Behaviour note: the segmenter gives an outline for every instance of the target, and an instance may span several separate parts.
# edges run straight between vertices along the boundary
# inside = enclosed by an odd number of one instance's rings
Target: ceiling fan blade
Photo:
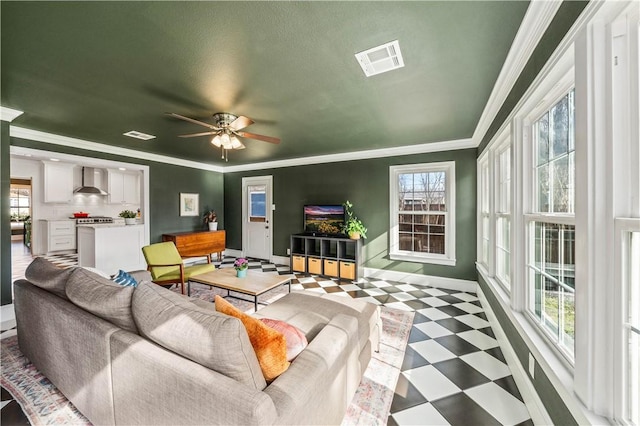
[[[245,116],[239,116],[228,126],[232,129],[237,131],[244,128],[254,123],[255,122],[251,119]]]
[[[187,121],[203,126],[207,127],[214,130],[220,130],[219,128],[213,125],[187,117],[174,113],[165,113],[168,115]]]
[[[210,135],[214,135],[218,133],[218,131],[208,131],[210,132],[205,132],[190,134],[183,135],[179,135],[178,137],[185,138],[196,137]]]
[[[280,139],[273,137],[266,136],[247,132],[237,132],[238,135],[242,137],[258,140],[275,144],[279,144],[280,143]]]

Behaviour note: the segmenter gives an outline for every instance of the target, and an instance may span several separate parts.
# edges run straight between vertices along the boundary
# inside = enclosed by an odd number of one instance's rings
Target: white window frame
[[[490,154],[488,151],[478,159],[477,176],[477,185],[478,203],[477,207],[478,215],[477,231],[478,229],[477,259],[478,263],[484,267],[490,275],[493,275],[491,268],[493,264],[492,248],[493,242],[491,228],[492,224],[491,211],[491,186],[490,184],[492,176],[489,158]],[[488,229],[484,230],[484,223],[486,219]],[[487,244],[486,249],[484,245],[485,240]]]
[[[390,214],[390,240],[389,255],[390,259],[396,260],[452,266],[456,265],[455,248],[456,215],[455,204],[455,161],[393,166],[389,166],[390,180],[390,204],[389,208]],[[445,201],[446,211],[442,214],[445,218],[445,254],[422,253],[399,250],[399,225],[398,220],[400,212],[397,201],[399,196],[398,186],[399,175],[407,173],[430,173],[433,172],[445,172]]]
[[[575,358],[575,345],[573,353],[568,352],[560,343],[558,338],[551,333],[538,319],[532,309],[535,296],[535,282],[529,265],[534,263],[534,244],[535,222],[542,223],[576,226],[575,213],[560,213],[538,212],[537,187],[536,183],[537,169],[537,147],[533,131],[534,124],[541,116],[552,108],[574,88],[574,72],[572,66],[569,71],[562,76],[553,87],[552,92],[546,92],[542,101],[534,108],[524,115],[524,130],[526,143],[524,148],[523,175],[527,185],[522,189],[525,195],[524,216],[524,237],[527,250],[524,258],[526,295],[525,314],[529,320],[541,333],[570,366],[574,366]],[[575,174],[571,181],[575,182]]]
[[[495,253],[493,257],[494,261],[493,269],[495,278],[502,287],[505,292],[510,293],[511,289],[511,275],[512,265],[511,258],[513,255],[513,239],[510,238],[505,249],[499,247],[500,243],[499,235],[500,231],[498,224],[501,218],[509,220],[510,236],[513,232],[513,221],[512,217],[513,203],[513,152],[510,134],[506,133],[498,139],[497,145],[494,149],[493,159],[494,165],[493,181],[495,185],[494,194],[494,216],[493,220],[494,238],[494,247]],[[500,206],[502,198],[505,194],[500,187],[501,179],[503,171],[500,163],[501,155],[509,149],[509,185],[506,192],[509,196],[509,204],[506,211],[502,211]],[[509,254],[509,273],[504,276],[500,274],[498,266],[499,252],[501,249]]]

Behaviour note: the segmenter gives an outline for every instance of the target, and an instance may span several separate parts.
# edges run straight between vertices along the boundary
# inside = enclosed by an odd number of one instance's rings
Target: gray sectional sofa
[[[26,279],[15,281],[15,305],[19,346],[25,356],[94,424],[120,425],[237,424],[340,424],[373,352],[377,348],[380,329],[379,313],[374,305],[350,299],[294,292],[259,310],[254,316],[283,320],[303,331],[309,344],[292,362],[286,371],[270,383],[265,382],[242,321],[216,312],[213,304],[188,298],[143,280],[137,287],[122,287],[84,268],[58,269],[43,259],[37,259],[27,268]],[[136,277],[145,279],[143,272]]]

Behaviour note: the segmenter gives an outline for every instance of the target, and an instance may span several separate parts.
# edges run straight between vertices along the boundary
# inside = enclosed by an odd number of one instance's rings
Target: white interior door
[[[260,177],[255,177],[243,178],[242,182],[243,188],[243,252],[245,256],[263,259],[270,261],[272,256],[272,238],[273,232],[272,225],[272,176],[264,176]]]

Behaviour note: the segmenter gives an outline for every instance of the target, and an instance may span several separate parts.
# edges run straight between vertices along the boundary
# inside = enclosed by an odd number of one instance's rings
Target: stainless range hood
[[[74,190],[74,193],[104,195],[108,195],[108,193],[95,186],[95,171],[93,167],[83,167],[82,172],[82,186]]]

